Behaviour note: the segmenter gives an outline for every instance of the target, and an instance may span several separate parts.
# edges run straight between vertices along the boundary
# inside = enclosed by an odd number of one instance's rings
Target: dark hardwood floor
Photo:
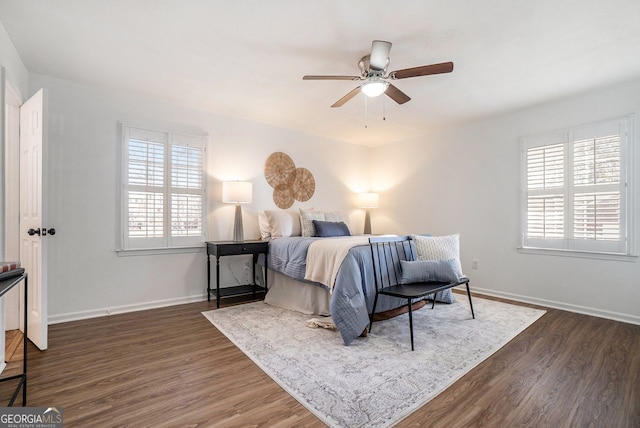
[[[28,357],[28,406],[62,406],[66,427],[154,426],[177,427],[215,426],[222,427],[323,427],[323,423],[277,385],[202,316],[201,311],[215,309],[215,301],[184,305],[49,326],[49,350],[41,352],[30,345]],[[640,427],[640,326],[627,324],[550,309],[541,319],[437,397],[401,422],[399,427]],[[0,385],[0,400],[8,399],[11,382]]]

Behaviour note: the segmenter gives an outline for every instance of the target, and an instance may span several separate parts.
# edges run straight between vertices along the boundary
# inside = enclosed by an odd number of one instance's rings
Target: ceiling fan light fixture
[[[361,90],[366,96],[371,97],[376,97],[384,93],[388,87],[388,83],[384,81],[380,80],[374,80],[366,83],[362,85]]]
[[[367,97],[378,97],[384,93],[399,105],[404,104],[412,99],[394,85],[387,81],[447,73],[453,72],[454,62],[446,62],[401,69],[390,72],[386,71],[390,61],[389,55],[392,44],[388,41],[374,40],[369,54],[362,57],[358,63],[360,71],[360,76],[330,75],[304,75],[302,80],[350,80],[362,83],[330,106],[333,108],[342,106],[347,102],[357,96],[358,92],[362,92]]]

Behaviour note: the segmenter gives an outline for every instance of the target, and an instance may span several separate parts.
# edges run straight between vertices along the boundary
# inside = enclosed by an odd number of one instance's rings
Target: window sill
[[[522,254],[552,255],[553,256],[571,257],[592,259],[613,260],[617,261],[634,262],[638,260],[638,256],[629,254],[622,254],[598,252],[578,251],[574,250],[554,249],[537,248],[529,247],[518,247],[517,251]]]
[[[145,255],[175,254],[180,253],[194,253],[204,251],[206,247],[204,243],[197,246],[180,247],[158,248],[147,248],[125,249],[117,249],[115,250],[118,257],[138,256]]]

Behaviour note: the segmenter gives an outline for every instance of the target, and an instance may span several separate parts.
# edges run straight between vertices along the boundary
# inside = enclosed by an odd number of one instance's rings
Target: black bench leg
[[[467,292],[471,310],[473,320],[475,317],[472,303],[472,299],[470,291],[469,282],[467,282],[466,285]]]
[[[371,331],[372,327],[373,319],[375,312],[376,307],[378,298],[378,294],[377,291],[374,299],[374,303],[373,307],[372,312],[370,315],[369,334]]]
[[[410,328],[411,346],[411,350],[414,351],[414,342],[413,331],[412,312],[412,305],[410,297],[408,300],[408,306],[409,322]]]

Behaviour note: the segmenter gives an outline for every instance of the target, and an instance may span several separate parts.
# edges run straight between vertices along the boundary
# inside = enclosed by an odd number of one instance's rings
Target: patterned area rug
[[[393,425],[430,400],[500,348],[543,315],[545,311],[476,298],[474,304],[476,319],[472,319],[466,296],[457,296],[458,301],[452,304],[437,304],[434,310],[428,305],[414,313],[415,352],[411,352],[407,314],[373,324],[373,331],[367,337],[358,339],[349,346],[344,346],[338,332],[326,329],[306,327],[306,322],[311,316],[275,307],[259,302],[204,312],[205,317],[290,394],[327,424],[334,427],[385,427]]]

